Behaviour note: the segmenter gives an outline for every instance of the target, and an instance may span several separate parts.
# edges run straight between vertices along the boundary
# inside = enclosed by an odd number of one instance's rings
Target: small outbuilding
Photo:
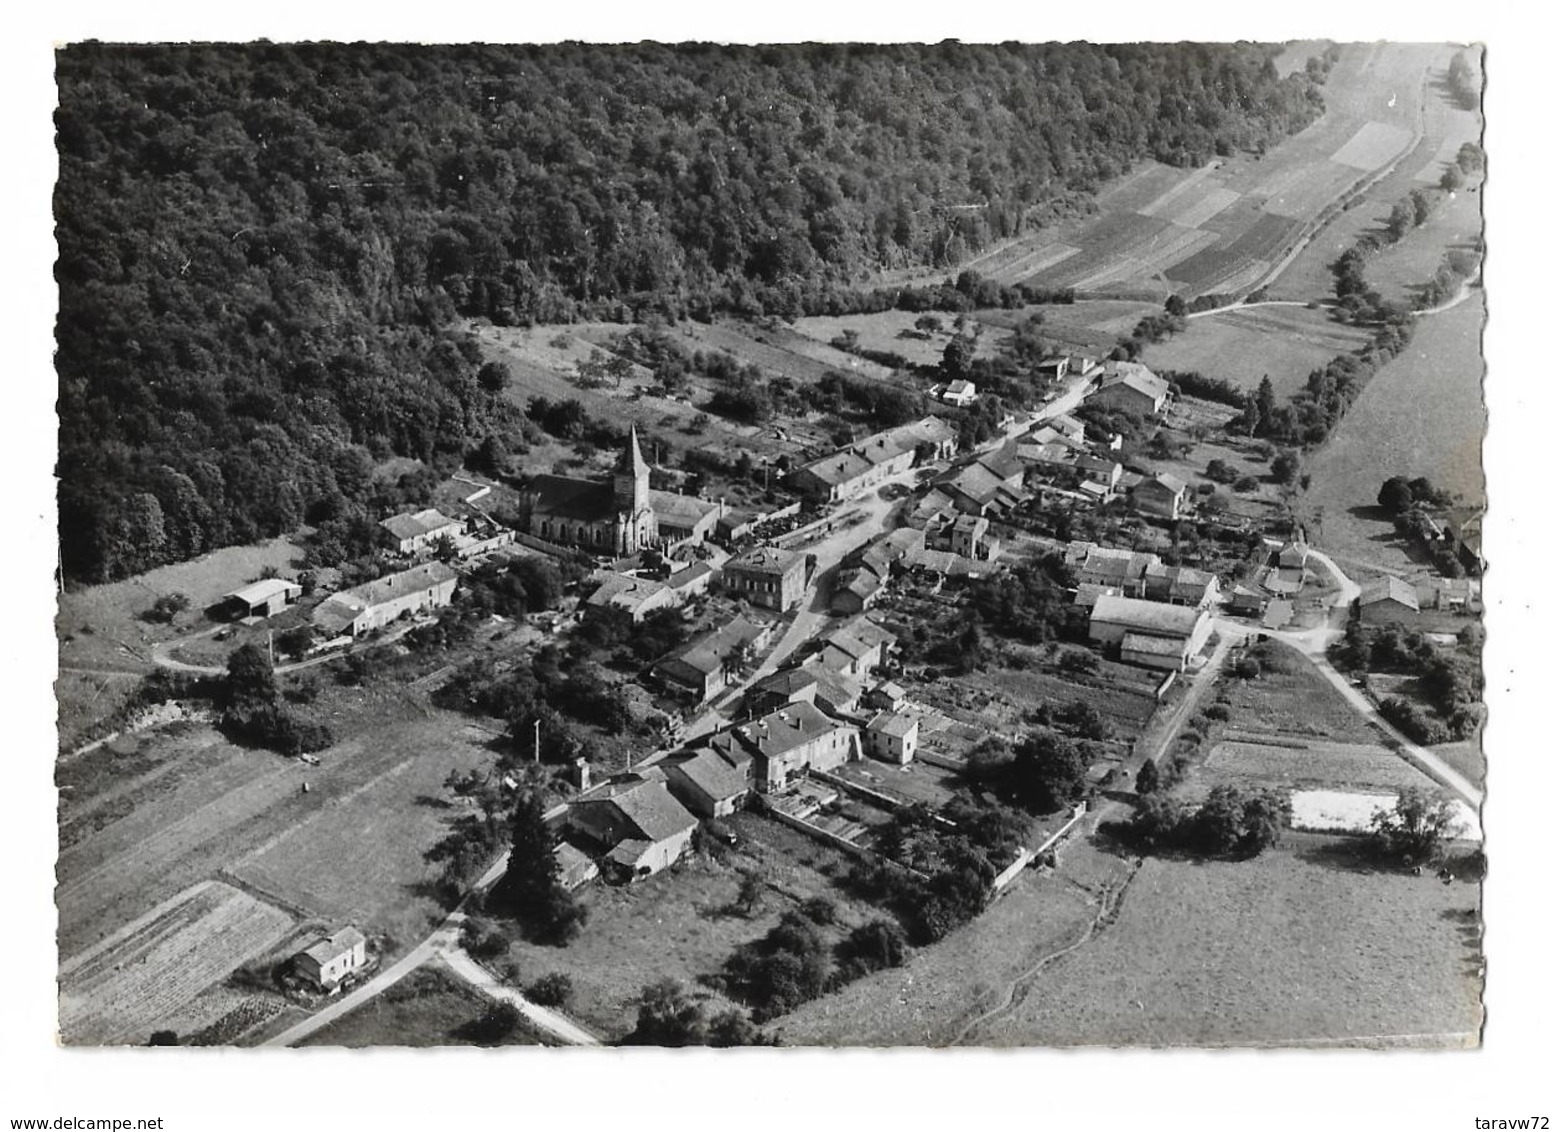
[[[281,578],[266,578],[224,595],[224,602],[239,619],[264,619],[281,612],[290,604],[301,598],[303,590],[301,584]]]

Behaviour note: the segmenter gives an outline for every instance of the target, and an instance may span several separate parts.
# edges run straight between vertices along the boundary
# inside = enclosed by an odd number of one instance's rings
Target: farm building
[[[804,495],[834,503],[854,497],[915,466],[917,449],[924,445],[930,450],[932,459],[945,459],[951,457],[957,445],[957,431],[934,416],[875,434],[813,461],[792,473],[792,483]]]
[[[919,733],[919,721],[914,714],[883,711],[870,721],[864,733],[864,742],[869,755],[901,766],[913,761]]]
[[[451,602],[458,580],[456,573],[443,563],[430,562],[333,595],[314,609],[312,620],[316,627],[331,636],[347,635],[358,636],[382,627],[405,614],[443,607]]]
[[[1226,600],[1226,608],[1229,613],[1236,615],[1261,617],[1265,612],[1269,599],[1266,594],[1237,583],[1231,590]]]
[[[449,518],[433,507],[412,513],[400,513],[382,521],[379,525],[389,546],[401,554],[412,554],[428,548],[442,538],[453,540],[463,532],[463,526],[459,521]]]
[[[279,613],[302,596],[302,586],[298,583],[279,578],[268,578],[224,595],[223,602],[240,619],[264,619]]]
[[[1089,354],[1055,354],[1039,363],[1037,373],[1049,380],[1058,381],[1070,377],[1089,377],[1100,372],[1101,365],[1098,359]]]
[[[603,555],[624,556],[649,547],[667,548],[685,543],[702,541],[714,528],[721,505],[685,495],[650,489],[650,469],[642,454],[635,426],[631,426],[630,435],[609,480],[587,480],[549,474],[532,477],[529,494],[531,516],[528,531],[533,537]]]
[[[1403,579],[1387,575],[1365,582],[1361,587],[1360,593],[1354,604],[1356,615],[1360,621],[1370,624],[1398,621],[1407,615],[1417,614],[1421,608],[1415,587]]]
[[[685,601],[695,596],[708,592],[717,571],[708,563],[700,561],[673,572],[664,580],[664,584],[679,595]]]
[[[747,691],[747,704],[753,712],[760,715],[767,714],[791,703],[804,702],[811,703],[818,688],[821,674],[816,668],[804,666],[779,670],[754,683]]]
[[[665,764],[668,789],[689,811],[700,817],[711,818],[729,815],[739,807],[749,794],[748,770],[749,758],[732,763],[714,748],[704,748],[687,758]]]
[[[880,682],[863,696],[864,705],[882,711],[897,711],[907,702],[907,693],[903,687],[892,681],[885,680]]]
[[[953,554],[975,559],[988,560],[995,557],[999,544],[989,534],[990,520],[982,515],[960,514],[935,521],[926,527],[926,545],[928,549],[948,551]]]
[[[561,842],[553,849],[553,855],[558,864],[558,881],[566,890],[576,889],[599,875],[599,868],[589,855],[568,842]]]
[[[863,677],[884,661],[885,649],[895,641],[894,636],[871,622],[863,619],[849,626],[834,630],[822,638],[823,647],[814,662],[829,671],[854,677]]]
[[[799,604],[805,592],[807,572],[807,560],[803,554],[771,547],[757,547],[726,562],[722,571],[722,584],[726,590],[757,605],[783,612]]]
[[[332,992],[338,988],[344,978],[365,966],[367,961],[365,936],[355,928],[347,927],[317,941],[294,956],[294,968],[299,975],[321,990]]]
[[[670,794],[662,773],[652,768],[650,775],[633,775],[608,785],[570,806],[566,819],[569,828],[606,852],[603,864],[621,876],[636,880],[657,873],[674,863],[689,845],[698,820]]]
[[[1180,517],[1186,502],[1187,484],[1178,477],[1168,473],[1162,473],[1155,476],[1145,478],[1135,486],[1132,492],[1133,505],[1139,513],[1168,519],[1176,519]]]
[[[1086,398],[1088,403],[1116,409],[1141,417],[1155,416],[1162,412],[1169,400],[1169,384],[1140,363],[1121,361],[1106,362],[1097,389]]]
[[[1479,581],[1469,578],[1430,578],[1416,584],[1416,594],[1421,610],[1476,614],[1482,611],[1481,587]]]
[[[1205,646],[1212,630],[1212,621],[1206,609],[1187,607],[1112,595],[1098,597],[1091,613],[1089,634],[1092,641],[1120,645],[1122,661],[1148,667],[1181,670]]]
[[[859,756],[859,740],[856,728],[834,721],[809,703],[794,703],[748,723],[738,725],[712,737],[709,745],[729,761],[737,764],[745,755],[752,760],[750,782],[759,793],[772,793],[804,775],[808,769],[832,770]]]
[[[1280,568],[1304,570],[1308,562],[1310,554],[1308,546],[1303,539],[1296,539],[1284,543],[1277,552],[1277,564]]]
[[[734,658],[744,653],[751,656],[767,645],[773,625],[737,617],[719,629],[704,634],[676,650],[655,664],[651,673],[670,690],[688,696],[696,704],[705,702],[725,687],[731,673]]]
[[[932,395],[945,403],[962,408],[972,405],[978,395],[977,387],[971,381],[960,379],[933,388]]]

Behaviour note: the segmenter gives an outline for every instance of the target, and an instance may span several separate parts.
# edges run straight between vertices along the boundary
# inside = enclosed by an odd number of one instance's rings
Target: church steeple
[[[630,434],[625,448],[618,461],[613,473],[614,504],[619,511],[636,517],[650,508],[649,486],[649,467],[643,456],[638,440],[637,425],[631,424]]]

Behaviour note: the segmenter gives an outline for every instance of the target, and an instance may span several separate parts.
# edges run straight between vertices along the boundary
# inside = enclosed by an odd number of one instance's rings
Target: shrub
[[[574,990],[571,978],[567,974],[555,972],[543,976],[532,983],[526,989],[527,997],[538,1004],[546,1007],[567,1008],[573,1000]]]
[[[841,973],[844,978],[858,977],[889,967],[903,966],[908,953],[908,945],[903,931],[897,923],[879,918],[857,927],[840,944],[838,950],[841,961]]]
[[[801,911],[804,916],[813,923],[822,926],[827,926],[836,923],[838,918],[838,908],[834,901],[825,896],[817,896],[804,901],[801,906]]]

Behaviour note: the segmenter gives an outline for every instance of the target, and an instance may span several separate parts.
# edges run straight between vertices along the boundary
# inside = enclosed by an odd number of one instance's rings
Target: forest
[[[462,318],[512,325],[577,319],[708,318],[717,312],[788,317],[870,287],[873,272],[902,266],[955,267],[984,245],[1089,207],[1099,185],[1147,158],[1184,166],[1270,144],[1310,123],[1323,109],[1316,73],[1277,77],[1271,48],[1255,45],[608,46],[82,45],[57,53],[59,178],[56,186],[61,560],[67,582],[103,581],[309,524],[369,521],[377,467],[396,455],[447,471],[526,422],[487,380]]]

